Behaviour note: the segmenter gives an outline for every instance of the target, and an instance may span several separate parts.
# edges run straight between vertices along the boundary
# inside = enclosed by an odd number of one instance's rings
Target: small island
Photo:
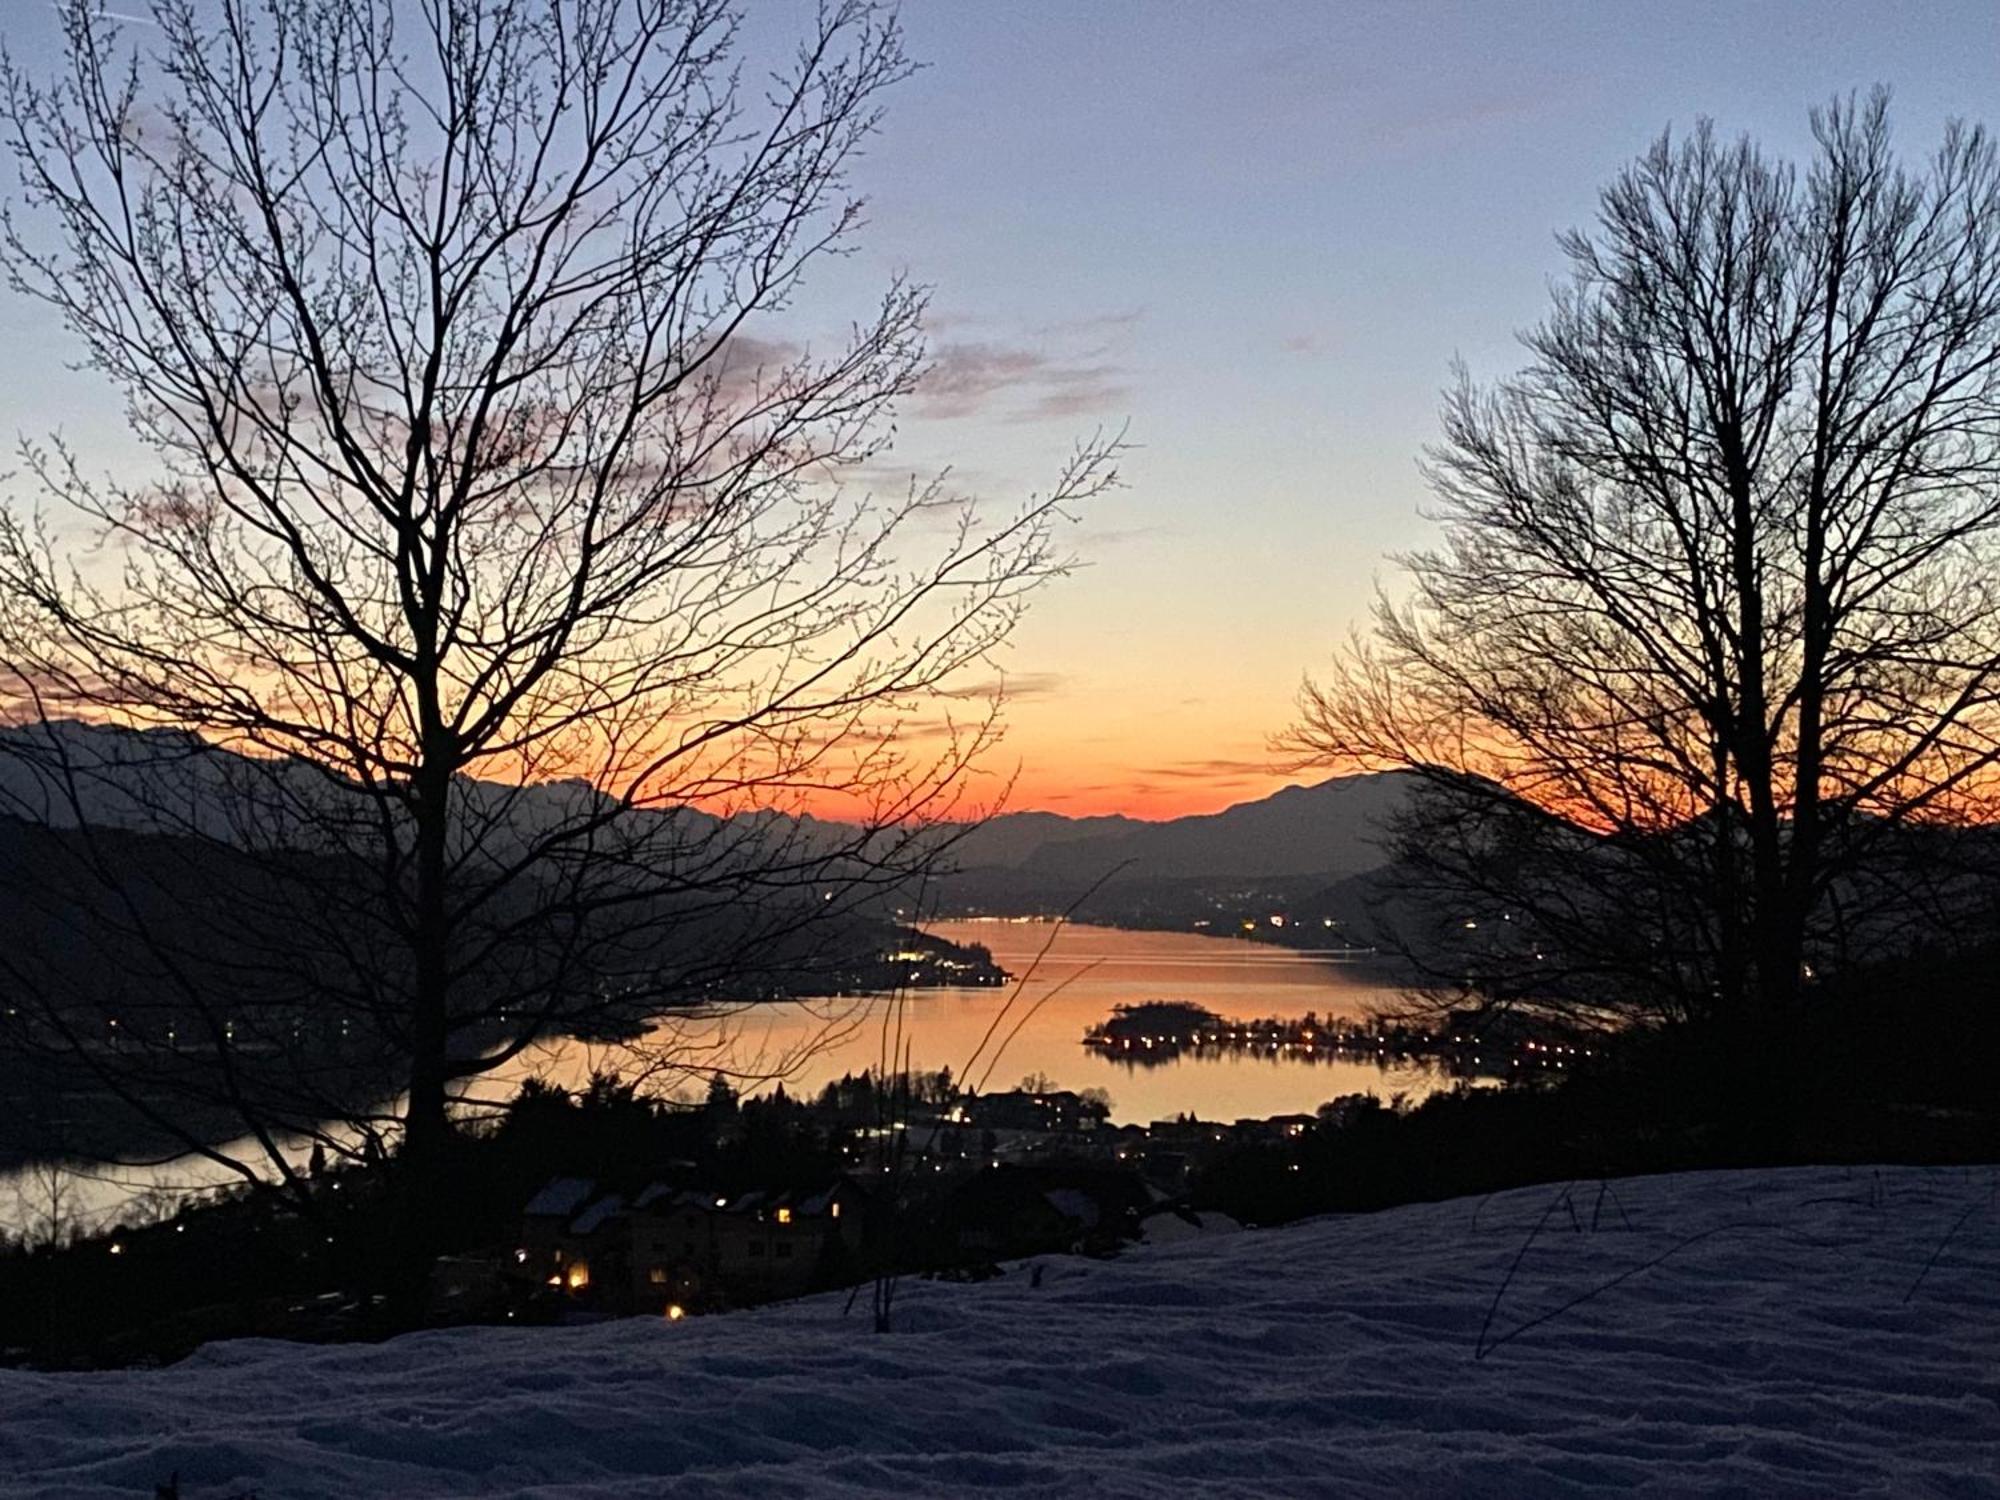
[[[1162,1064],[1189,1055],[1235,1052],[1310,1061],[1342,1059],[1375,1062],[1385,1067],[1425,1060],[1458,1076],[1523,1079],[1546,1072],[1566,1072],[1596,1058],[1598,1048],[1582,1035],[1513,1017],[1450,1013],[1434,1026],[1384,1017],[1322,1019],[1312,1012],[1298,1018],[1230,1019],[1191,1002],[1161,999],[1115,1006],[1109,1018],[1086,1029],[1082,1044],[1117,1062],[1138,1067]]]

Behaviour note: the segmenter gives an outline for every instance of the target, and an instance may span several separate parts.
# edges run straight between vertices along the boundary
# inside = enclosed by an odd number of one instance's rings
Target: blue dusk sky
[[[1362,616],[1377,580],[1396,586],[1391,553],[1425,540],[1419,460],[1454,356],[1491,377],[1518,363],[1514,332],[1539,317],[1560,264],[1555,233],[1590,220],[1598,187],[1660,133],[1706,116],[1787,156],[1808,147],[1807,109],[1841,92],[1891,85],[1901,148],[1927,153],[1949,116],[2000,124],[2000,4],[1759,3],[1170,3],[1166,0],[913,0],[902,9],[911,50],[927,67],[893,94],[884,130],[859,171],[871,215],[857,255],[816,280],[817,317],[857,307],[896,270],[934,285],[933,386],[906,410],[896,461],[920,469],[951,462],[963,483],[999,500],[1046,481],[1075,439],[1129,424],[1127,487],[1092,507],[1073,535],[1087,566],[1042,597],[1007,656],[1017,691],[999,769],[1020,768],[1014,805],[1158,815],[1215,809],[1280,785],[1265,744],[1288,723],[1299,681]],[[116,403],[92,378],[58,369],[75,352],[40,310],[0,297],[11,426],[118,448]],[[53,64],[54,12],[38,0],[7,0],[0,28],[25,62]],[[751,42],[779,36],[804,13],[794,0],[751,0]]]

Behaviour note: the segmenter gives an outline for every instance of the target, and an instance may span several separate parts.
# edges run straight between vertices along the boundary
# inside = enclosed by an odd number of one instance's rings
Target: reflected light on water
[[[827,1082],[907,1054],[911,1067],[930,1072],[949,1065],[955,1077],[998,1091],[1038,1073],[1069,1089],[1104,1088],[1114,1100],[1113,1122],[1141,1124],[1187,1112],[1218,1120],[1310,1111],[1330,1097],[1359,1092],[1426,1094],[1446,1081],[1421,1064],[1383,1070],[1368,1062],[1234,1052],[1183,1058],[1139,1069],[1082,1046],[1083,1032],[1120,1004],[1160,998],[1191,1001],[1227,1017],[1356,1017],[1397,997],[1352,960],[1197,934],[1130,931],[1080,925],[976,921],[931,923],[928,931],[954,942],[985,945],[1008,972],[1025,976],[1054,936],[1031,979],[1004,988],[917,989],[898,1002],[887,997],[779,1003],[735,1014],[710,1034],[682,1023],[673,1038],[691,1049],[689,1077],[716,1066],[751,1075],[780,1072],[788,1093],[811,1095]],[[541,1051],[488,1082],[481,1094],[501,1098],[531,1072],[571,1087],[586,1083],[593,1068],[618,1066],[615,1049],[566,1043]]]
[[[1104,1088],[1113,1099],[1113,1122],[1145,1124],[1186,1112],[1218,1120],[1308,1112],[1339,1094],[1423,1095],[1449,1082],[1421,1064],[1381,1069],[1369,1062],[1233,1051],[1182,1056],[1139,1068],[1083,1046],[1083,1033],[1118,1005],[1152,999],[1186,1000],[1230,1018],[1356,1017],[1397,997],[1352,961],[1225,938],[1044,923],[945,922],[928,929],[954,942],[984,944],[1010,973],[1025,976],[1054,936],[1031,979],[1006,987],[916,990],[901,998],[867,997],[749,1005],[720,1020],[681,1018],[662,1025],[651,1037],[680,1060],[653,1080],[656,1086],[700,1089],[716,1069],[738,1076],[746,1093],[782,1084],[793,1095],[816,1093],[827,1081],[907,1055],[910,1067],[931,1072],[943,1067],[989,1091],[1013,1088],[1029,1074],[1042,1074],[1068,1089]],[[192,1159],[162,1167],[78,1168],[72,1183],[81,1222],[93,1227],[110,1222],[137,1198],[195,1190],[234,1180],[226,1170]],[[599,1069],[633,1071],[638,1054],[618,1047],[567,1040],[528,1052],[478,1081],[467,1096],[495,1105],[532,1074],[575,1089]],[[0,1224],[6,1223],[25,1175],[0,1172]],[[310,1144],[301,1140],[287,1154],[302,1163]]]

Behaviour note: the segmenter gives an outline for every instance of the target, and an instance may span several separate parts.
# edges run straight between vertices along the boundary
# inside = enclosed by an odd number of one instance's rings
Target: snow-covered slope
[[[1023,1269],[982,1285],[908,1284],[892,1335],[877,1337],[835,1297],[683,1324],[634,1321],[566,1331],[463,1331],[420,1335],[373,1347],[303,1348],[256,1341],[214,1346],[168,1371],[88,1375],[0,1374],[0,1494],[142,1496],[176,1470],[186,1500],[255,1492],[261,1500],[454,1495],[811,1497],[856,1495],[1325,1496],[1650,1494],[2000,1496],[2000,1169],[1883,1169],[1693,1175],[1544,1188],[1131,1252],[1113,1263],[1052,1260],[1038,1289]]]

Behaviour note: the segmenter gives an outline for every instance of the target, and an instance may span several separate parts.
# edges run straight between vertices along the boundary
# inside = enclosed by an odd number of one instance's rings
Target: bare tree
[[[129,957],[94,996],[16,967],[15,984],[44,996],[31,1035],[122,1096],[174,1145],[298,1182],[282,1138],[336,1112],[328,1148],[371,1152],[396,1139],[413,1265],[426,1260],[455,1090],[539,1040],[731,991],[757,962],[796,965],[828,922],[924,868],[994,717],[954,720],[938,690],[1003,642],[1031,590],[1065,566],[1051,527],[1110,480],[1110,443],[1080,449],[1048,492],[992,517],[933,483],[885,501],[843,482],[887,443],[894,406],[921,375],[923,290],[900,282],[830,346],[780,337],[810,269],[845,250],[862,218],[847,176],[908,64],[893,16],[862,0],[834,0],[758,90],[741,86],[739,15],[728,0],[154,0],[146,54],[127,51],[109,14],[81,0],[62,7],[69,70],[49,87],[5,66],[5,122],[24,188],[4,235],[14,290],[54,307],[123,396],[130,424],[164,468],[143,483],[97,476],[59,443],[26,451],[40,504],[0,518],[0,640],[15,702],[13,809],[42,825],[41,870],[69,862],[43,917]],[[253,1133],[257,1158],[214,1146],[213,1110]],[[354,1093],[386,1066],[403,1098],[371,1112]],[[785,816],[836,796],[852,823]]]
[[[1802,976],[1918,917],[1912,866],[1932,862],[1990,808],[2000,716],[2000,177],[1984,130],[1955,125],[1921,166],[1897,161],[1881,92],[1814,112],[1815,155],[1799,168],[1701,126],[1684,140],[1666,136],[1604,191],[1596,228],[1563,236],[1571,273],[1546,320],[1524,336],[1530,365],[1491,389],[1461,377],[1444,402],[1444,442],[1429,456],[1442,544],[1404,558],[1409,596],[1377,603],[1374,625],[1305,696],[1296,744],[1317,760],[1419,771],[1423,783],[1395,839],[1407,883],[1430,891],[1426,921],[1461,931],[1455,959],[1484,991],[1677,1016],[1788,1017],[1802,1002]]]
[[[27,1249],[58,1249],[74,1240],[80,1225],[71,1170],[61,1161],[42,1158],[30,1161],[15,1175],[13,1189],[15,1235],[18,1243]]]

